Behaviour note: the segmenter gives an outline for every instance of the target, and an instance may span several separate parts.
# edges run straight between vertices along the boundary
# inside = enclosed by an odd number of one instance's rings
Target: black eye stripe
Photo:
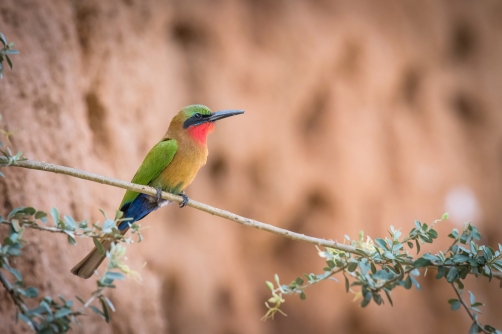
[[[186,120],[185,121],[183,124],[183,128],[185,128],[185,129],[191,126],[200,124],[204,122],[204,119],[211,116],[211,114],[205,115],[203,115],[199,113],[195,113],[195,114]]]

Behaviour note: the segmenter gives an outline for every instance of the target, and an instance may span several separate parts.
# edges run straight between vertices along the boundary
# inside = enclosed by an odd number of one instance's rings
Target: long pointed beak
[[[207,119],[207,120],[212,122],[225,118],[241,114],[245,113],[244,112],[243,110],[222,110],[224,111],[219,111],[214,113],[210,116]]]

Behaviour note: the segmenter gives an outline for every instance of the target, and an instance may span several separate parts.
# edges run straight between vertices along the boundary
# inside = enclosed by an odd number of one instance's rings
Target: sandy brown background
[[[99,0],[70,1],[1,0],[0,5],[0,29],[22,54],[13,57],[14,67],[0,83],[0,112],[5,117],[0,126],[15,132],[11,147],[22,150],[27,157],[129,180],[147,152],[165,132],[172,116],[184,105],[201,102],[213,109],[245,109],[247,114],[220,122],[209,141],[210,157],[187,193],[194,199],[294,231],[341,241],[346,233],[354,238],[361,229],[373,237],[384,236],[390,224],[407,232],[416,218],[427,223],[449,210],[454,218],[439,225],[440,240],[430,251],[446,245],[448,231],[472,218],[480,228],[486,244],[495,245],[501,241],[502,143],[502,3],[498,1],[222,1]],[[287,282],[302,273],[319,271],[323,266],[314,247],[257,231],[193,210],[169,206],[144,219],[146,242],[127,247],[131,266],[140,269],[145,283],[123,282],[110,295],[117,309],[110,326],[91,314],[76,333],[225,333],[465,333],[471,324],[465,312],[452,312],[446,301],[454,295],[446,282],[436,282],[431,275],[421,279],[423,291],[394,291],[394,306],[360,308],[344,290],[343,284],[325,283],[308,290],[306,302],[291,296],[283,307],[288,316],[264,323],[260,321],[269,292],[264,283],[278,273]],[[64,176],[9,168],[0,182],[0,214],[24,204],[47,210],[55,206],[78,219],[100,220],[99,207],[114,213],[124,191]],[[16,267],[44,294],[87,295],[96,284],[71,275],[69,270],[93,245],[86,239],[71,247],[63,236],[26,232],[28,244]],[[487,303],[480,321],[501,327],[502,291],[482,278],[468,281],[480,301]],[[3,290],[0,294],[0,323],[4,333],[26,333],[26,326],[14,323],[14,307]]]

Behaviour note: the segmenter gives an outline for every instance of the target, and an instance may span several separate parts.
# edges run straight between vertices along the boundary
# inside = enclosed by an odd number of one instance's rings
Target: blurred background
[[[341,241],[346,233],[355,239],[360,229],[373,238],[386,236],[390,224],[408,233],[415,219],[429,223],[449,210],[451,219],[438,225],[439,242],[422,247],[426,252],[448,247],[447,233],[471,219],[479,228],[484,242],[495,247],[502,239],[500,224],[502,180],[502,4],[498,1],[303,1],[289,0],[207,1],[105,0],[66,1],[4,0],[0,1],[0,29],[22,54],[13,57],[14,67],[0,83],[1,127],[14,132],[10,145],[32,159],[55,163],[129,181],[149,149],[163,136],[172,117],[186,104],[202,103],[213,109],[245,109],[245,115],[222,121],[210,137],[208,162],[186,193],[193,199],[300,233]],[[172,204],[143,219],[145,242],[128,246],[129,264],[141,272],[143,285],[130,280],[120,283],[110,296],[117,309],[110,326],[93,314],[83,320],[76,333],[220,333],[224,334],[291,333],[467,333],[471,321],[464,311],[452,312],[446,300],[455,296],[448,284],[429,275],[419,279],[423,291],[394,290],[393,305],[361,307],[340,283],[326,282],[307,290],[306,302],[289,296],[283,308],[289,317],[277,316],[274,321],[261,322],[269,292],[264,282],[277,273],[286,283],[303,273],[322,271],[323,263],[313,246],[248,228],[189,208],[181,210]],[[110,213],[117,209],[124,190],[68,177],[29,170],[8,169],[0,183],[0,215],[21,204],[47,211],[54,206],[78,219],[100,220],[99,207]],[[42,293],[86,296],[96,287],[93,280],[85,281],[70,274],[69,269],[92,248],[92,240],[80,240],[76,246],[68,246],[65,237],[27,231],[25,238],[29,243],[16,266]],[[468,286],[486,306],[480,321],[501,328],[502,293],[497,282],[471,278]],[[6,333],[22,333],[27,329],[14,321],[14,305],[1,290],[0,322]]]

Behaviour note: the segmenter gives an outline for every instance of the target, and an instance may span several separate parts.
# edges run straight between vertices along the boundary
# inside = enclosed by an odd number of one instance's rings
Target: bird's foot
[[[157,188],[156,189],[155,201],[160,204],[163,199],[162,198],[162,189],[159,187]]]
[[[178,195],[182,197],[183,199],[179,206],[181,208],[185,207],[188,204],[189,198],[183,191],[178,194]]]

